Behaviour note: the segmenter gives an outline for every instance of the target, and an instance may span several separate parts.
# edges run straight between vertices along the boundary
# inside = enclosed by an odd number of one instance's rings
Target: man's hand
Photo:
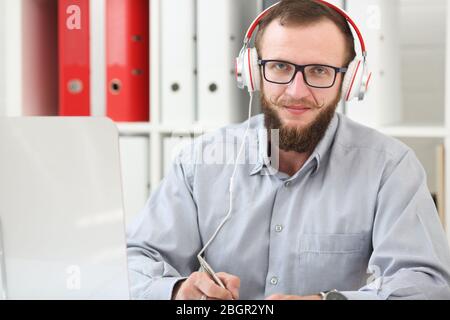
[[[266,300],[322,300],[322,296],[321,295],[301,296],[290,295],[274,294],[276,295],[272,295],[266,298]]]
[[[225,300],[235,300],[239,299],[240,280],[238,277],[222,272],[215,274],[222,281],[226,288],[225,290],[214,282],[206,272],[195,272],[187,279],[181,282],[177,283],[173,291],[172,299],[177,300],[200,300],[204,295],[206,299]]]

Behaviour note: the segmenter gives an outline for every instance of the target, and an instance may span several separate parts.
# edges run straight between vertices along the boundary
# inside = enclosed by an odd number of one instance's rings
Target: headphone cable
[[[252,92],[249,92],[250,96],[249,105],[248,121],[246,130],[237,156],[235,162],[233,172],[230,178],[229,193],[230,197],[229,202],[229,208],[228,212],[226,216],[222,221],[216,230],[213,235],[198,254],[200,258],[204,252],[215,238],[224,225],[230,218],[232,213],[233,205],[233,193],[234,179],[237,169],[237,165],[242,153],[244,149],[246,139],[248,135],[250,128],[250,122],[252,114],[253,94]]]

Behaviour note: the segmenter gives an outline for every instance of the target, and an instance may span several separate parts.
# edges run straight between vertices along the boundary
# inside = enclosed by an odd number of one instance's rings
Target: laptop
[[[21,118],[0,118],[0,299],[129,299],[125,228],[119,152],[118,130],[112,121],[106,118],[25,117]]]

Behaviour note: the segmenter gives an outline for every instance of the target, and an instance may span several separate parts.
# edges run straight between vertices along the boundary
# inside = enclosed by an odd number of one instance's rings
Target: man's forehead
[[[261,54],[263,59],[282,59],[286,60],[299,59],[303,58],[307,60],[313,58],[325,60],[323,61],[314,61],[320,63],[332,62],[340,64],[345,60],[346,52],[346,44],[345,37],[336,25],[331,21],[324,19],[315,23],[307,24],[296,24],[292,23],[283,25],[280,24],[280,20],[274,20],[267,26],[264,32],[261,44]],[[292,62],[302,63],[305,61],[293,61]]]
[[[331,20],[325,17],[317,20],[311,21],[296,21],[292,19],[282,18],[277,18],[272,21],[265,27],[265,31],[277,28],[302,29],[311,29],[330,28],[334,29],[336,32],[340,32],[338,26]]]

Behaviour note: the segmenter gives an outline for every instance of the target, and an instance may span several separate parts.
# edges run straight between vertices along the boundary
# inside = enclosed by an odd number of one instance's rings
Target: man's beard
[[[261,104],[265,119],[265,126],[268,130],[277,129],[279,130],[279,149],[286,151],[294,151],[300,153],[312,153],[325,134],[334,116],[338,104],[340,100],[340,94],[330,103],[326,105],[320,106],[316,104],[312,104],[308,101],[302,100],[296,102],[283,100],[272,104],[266,97],[262,91],[261,93]],[[304,127],[290,127],[282,124],[281,120],[278,114],[279,110],[285,105],[293,105],[298,104],[305,105],[314,109],[321,109],[314,120]]]

